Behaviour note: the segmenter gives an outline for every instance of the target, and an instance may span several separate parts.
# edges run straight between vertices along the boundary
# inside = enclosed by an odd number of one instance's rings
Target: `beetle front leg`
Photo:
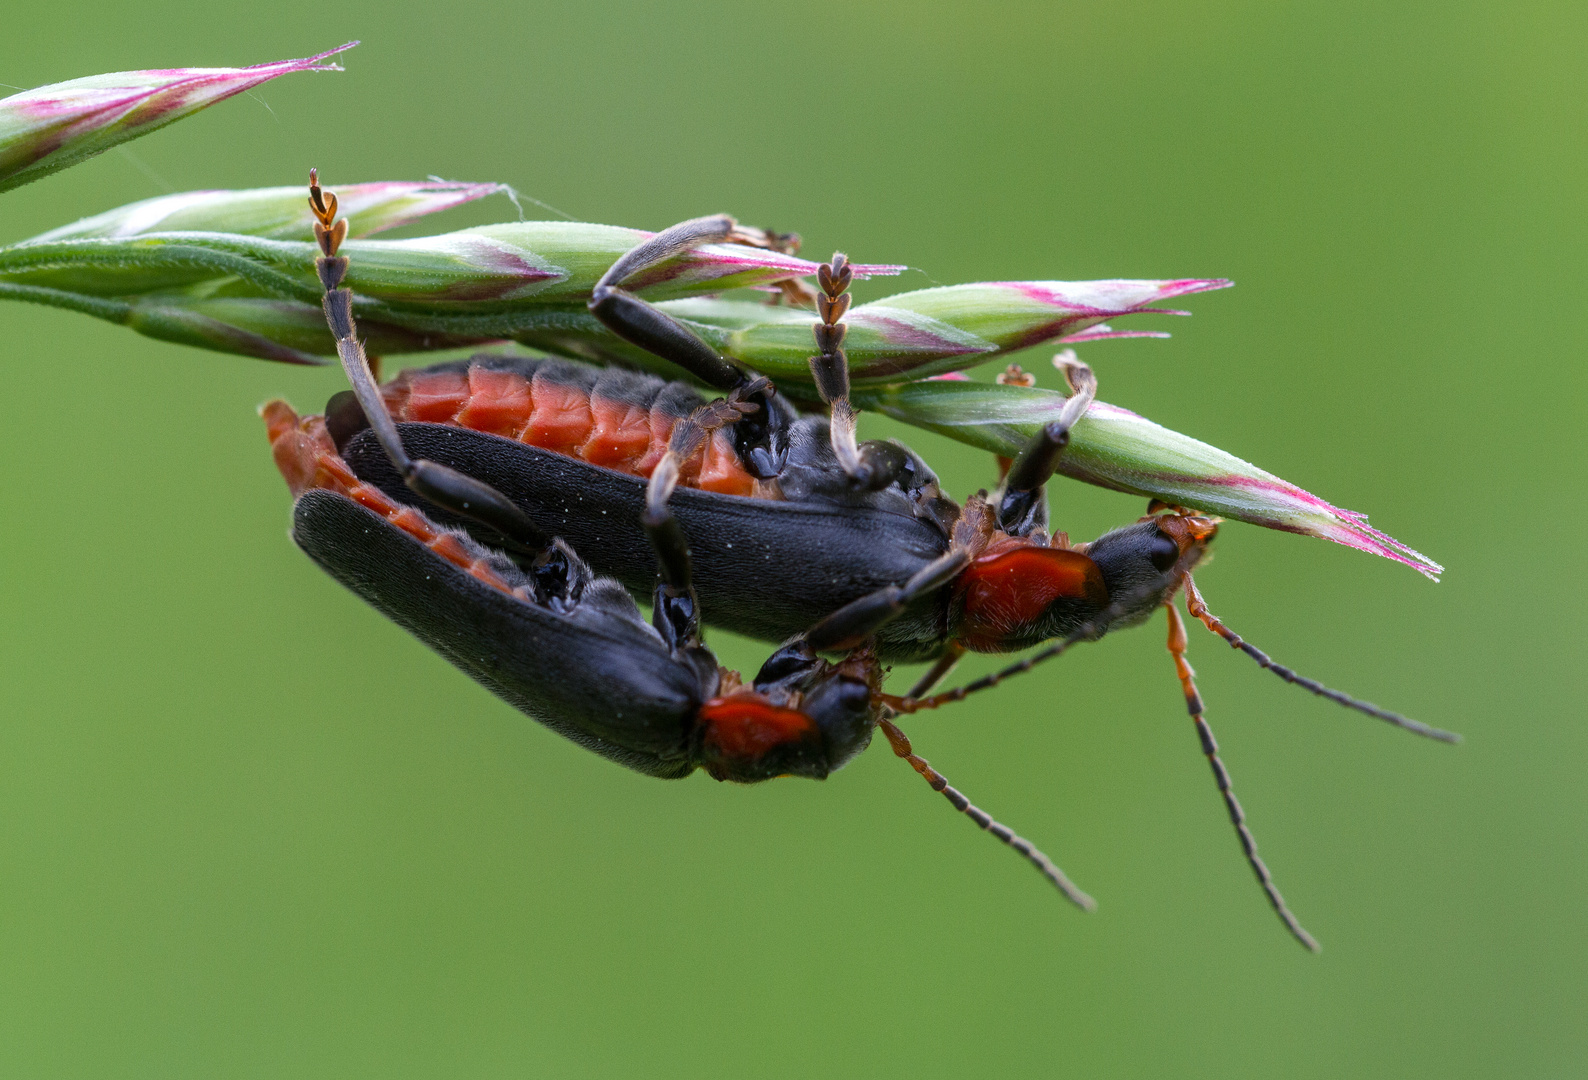
[[[1055,364],[1063,370],[1073,391],[1060,410],[1059,416],[1042,427],[1012,463],[1005,478],[996,513],[998,528],[1011,535],[1024,536],[1046,529],[1048,516],[1044,487],[1056,470],[1062,455],[1069,443],[1071,428],[1086,412],[1097,394],[1097,380],[1090,367],[1068,352],[1055,357]]]
[[[850,603],[822,619],[802,635],[811,648],[820,652],[834,652],[855,648],[903,613],[916,600],[954,580],[970,562],[970,554],[962,549],[955,549],[930,562],[901,585],[889,585]]]

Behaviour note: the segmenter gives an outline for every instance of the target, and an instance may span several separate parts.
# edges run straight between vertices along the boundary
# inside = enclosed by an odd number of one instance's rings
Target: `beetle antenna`
[[[1022,855],[1071,902],[1088,912],[1095,911],[1096,901],[1073,884],[1056,864],[1032,844],[975,806],[924,759],[913,753],[909,739],[890,719],[883,719],[880,725],[895,754],[905,760],[935,790],[943,794],[955,809],[965,814],[979,827]]]
[[[1255,838],[1247,824],[1244,812],[1233,790],[1229,772],[1218,755],[1218,744],[1205,718],[1202,700],[1194,681],[1194,672],[1186,659],[1187,637],[1184,624],[1175,606],[1171,602],[1164,604],[1169,620],[1168,648],[1174,660],[1190,716],[1196,728],[1202,752],[1207,759],[1246,858],[1274,910],[1291,934],[1304,946],[1314,953],[1320,951],[1320,945],[1302,926],[1287,906],[1266,865],[1258,854]]]
[[[1422,736],[1449,743],[1458,743],[1462,740],[1459,734],[1439,729],[1337,691],[1273,661],[1266,653],[1247,642],[1211,613],[1188,572],[1183,576],[1188,612],[1211,631],[1252,658],[1257,664],[1283,679],[1348,708],[1385,721],[1395,726]]]

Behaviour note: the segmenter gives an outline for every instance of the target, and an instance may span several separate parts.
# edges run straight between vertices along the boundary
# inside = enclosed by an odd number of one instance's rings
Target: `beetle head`
[[[1111,601],[1127,601],[1125,612],[1110,620],[1105,630],[1140,625],[1180,587],[1180,575],[1188,572],[1201,561],[1217,531],[1218,519],[1185,511],[1171,513],[1149,515],[1132,525],[1111,531],[1084,547],[1085,554],[1097,565]],[[1184,555],[1189,557],[1178,572],[1174,569]]]
[[[856,651],[834,665],[821,658],[799,637],[769,656],[750,688],[732,688],[699,707],[700,762],[715,779],[753,782],[787,774],[821,780],[866,748],[881,717],[879,698],[882,670],[870,649]]]

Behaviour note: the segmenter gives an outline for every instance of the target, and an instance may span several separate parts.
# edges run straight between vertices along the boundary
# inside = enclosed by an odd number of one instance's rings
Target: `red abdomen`
[[[381,388],[389,411],[397,420],[449,424],[508,438],[628,474],[649,477],[666,448],[673,426],[704,402],[687,386],[620,370],[596,370],[557,361],[484,357],[462,362],[405,371]],[[729,432],[721,429],[689,461],[682,463],[682,485],[730,495],[754,496],[756,483],[737,458]]]

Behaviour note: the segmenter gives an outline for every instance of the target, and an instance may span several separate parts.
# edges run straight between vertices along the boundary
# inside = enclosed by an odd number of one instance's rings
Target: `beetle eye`
[[[1154,536],[1149,543],[1148,557],[1153,565],[1160,573],[1167,572],[1175,563],[1178,559],[1180,554],[1179,547],[1172,538],[1159,531]]]

